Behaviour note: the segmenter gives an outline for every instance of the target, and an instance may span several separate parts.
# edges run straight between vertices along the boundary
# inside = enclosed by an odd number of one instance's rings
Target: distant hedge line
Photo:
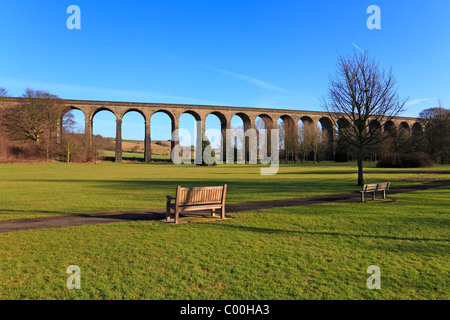
[[[392,153],[381,157],[381,158],[377,164],[377,167],[382,168],[410,168],[429,167],[433,165],[433,162],[429,155],[425,153],[414,152],[412,153]]]

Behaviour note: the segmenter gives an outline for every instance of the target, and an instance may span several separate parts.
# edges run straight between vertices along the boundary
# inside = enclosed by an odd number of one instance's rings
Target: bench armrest
[[[172,205],[172,200],[176,201],[175,200],[177,199],[169,195],[168,196],[167,194],[166,199],[167,197],[166,206],[168,206]]]

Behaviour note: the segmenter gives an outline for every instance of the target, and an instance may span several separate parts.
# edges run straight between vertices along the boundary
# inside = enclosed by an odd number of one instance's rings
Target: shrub
[[[96,148],[86,145],[83,134],[64,134],[60,146],[60,160],[67,162],[73,162],[80,163],[91,162],[95,161],[96,155]]]
[[[335,155],[335,162],[348,162],[349,160],[349,158],[348,153],[344,152],[336,152]]]
[[[45,161],[45,148],[40,144],[34,142],[28,141],[10,141],[6,139],[0,138],[0,163],[19,162],[24,162]]]
[[[202,141],[202,166],[206,166],[211,165],[216,166],[217,164],[215,158],[215,152],[211,145],[209,140],[207,139],[206,139]],[[206,163],[204,158],[205,150],[207,147],[210,152],[210,158],[213,159],[214,162],[210,164]]]
[[[433,165],[433,161],[431,159],[427,154],[423,153],[414,152],[412,153],[393,153],[386,155],[382,156],[378,163],[377,162],[377,167],[382,168],[410,168],[429,167]]]
[[[131,152],[132,153],[139,153],[140,149],[138,145],[136,145],[132,147]]]

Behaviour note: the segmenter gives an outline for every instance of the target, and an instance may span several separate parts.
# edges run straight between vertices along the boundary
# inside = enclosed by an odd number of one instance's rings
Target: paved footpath
[[[165,211],[149,211],[143,212],[108,214],[80,215],[18,220],[0,222],[0,233],[37,229],[53,228],[99,224],[133,221],[160,220],[165,218]],[[285,199],[256,202],[228,204],[226,208],[228,213],[232,213],[264,209],[299,206],[304,206],[330,202],[357,202],[361,197],[358,191],[353,193],[337,194],[304,198]],[[397,194],[430,189],[450,185],[450,180],[441,180],[427,183],[414,185],[406,187],[389,189],[388,196]]]

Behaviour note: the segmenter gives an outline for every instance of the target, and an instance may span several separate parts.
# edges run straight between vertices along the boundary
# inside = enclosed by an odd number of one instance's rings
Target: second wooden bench
[[[383,182],[385,183],[369,184],[364,185],[363,189],[364,190],[360,191],[361,195],[361,202],[364,202],[364,195],[367,193],[372,193],[372,200],[375,200],[376,196],[376,192],[382,192],[382,198],[386,200],[386,192],[389,188],[391,183],[387,182]]]

